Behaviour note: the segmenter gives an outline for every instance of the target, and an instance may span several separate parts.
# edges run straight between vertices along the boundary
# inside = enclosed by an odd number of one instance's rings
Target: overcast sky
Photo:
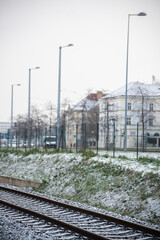
[[[125,85],[126,65],[127,34],[128,14],[135,14],[141,12],[147,13],[146,17],[131,16],[130,28],[129,69],[129,82],[138,81],[148,83],[152,83],[152,74],[160,80],[160,0],[0,0],[0,110],[0,121],[10,121],[11,109],[11,84],[21,83],[21,87],[14,87],[14,118],[19,114],[27,113],[28,109],[28,69],[40,66],[40,70],[32,70],[31,75],[31,104],[39,106],[42,110],[47,102],[51,101],[57,106],[58,90],[58,69],[59,47],[71,43],[75,46],[62,49],[61,103],[67,97],[73,105],[84,96],[89,88],[93,91],[104,90],[111,91]]]

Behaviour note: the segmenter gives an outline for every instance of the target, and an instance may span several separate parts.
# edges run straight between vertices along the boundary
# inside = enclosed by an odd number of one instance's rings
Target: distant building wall
[[[0,122],[0,132],[2,139],[7,139],[8,133],[9,128],[10,130],[11,124],[10,122]]]
[[[139,138],[138,143],[140,147],[160,147],[160,91],[160,84],[154,85],[151,84],[149,85],[137,82],[135,83],[130,83],[127,105],[127,148],[136,148],[137,144],[137,122],[139,125],[138,134]],[[125,112],[125,88],[121,88],[104,97],[99,100],[99,146],[102,148],[112,147],[113,143],[113,127],[115,122],[115,141],[116,147],[120,148],[124,148]]]

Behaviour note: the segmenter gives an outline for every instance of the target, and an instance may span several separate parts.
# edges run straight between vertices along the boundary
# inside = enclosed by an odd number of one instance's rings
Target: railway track
[[[47,231],[48,237],[50,234],[55,237],[52,239],[94,239],[98,240],[109,239],[133,239],[148,240],[152,239],[156,240],[160,240],[160,231],[156,229],[151,228],[135,223],[118,218],[112,216],[99,213],[89,210],[81,208],[71,205],[46,198],[32,194],[13,189],[0,186],[0,212],[10,214],[16,219],[20,219],[20,222],[24,222],[32,226],[41,226],[43,232]]]

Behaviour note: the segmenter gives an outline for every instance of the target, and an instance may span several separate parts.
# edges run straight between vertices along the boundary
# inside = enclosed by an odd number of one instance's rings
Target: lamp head
[[[29,68],[29,71],[39,69],[41,68],[38,66],[37,67],[31,68]]]
[[[21,84],[13,84],[11,85],[12,87],[17,86],[21,86]]]
[[[62,48],[70,47],[74,46],[72,43],[64,46],[59,46],[60,51],[61,49]]]
[[[73,44],[68,44],[67,47],[75,46]]]
[[[147,14],[143,12],[141,12],[137,15],[140,16],[146,16]]]

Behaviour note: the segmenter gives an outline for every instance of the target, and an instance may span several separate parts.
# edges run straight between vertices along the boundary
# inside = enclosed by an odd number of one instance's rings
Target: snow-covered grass
[[[100,151],[99,155],[92,152],[82,153],[37,153],[33,154],[16,152],[10,152],[0,151],[0,175],[15,177],[37,181],[41,181],[42,184],[38,191],[47,193],[47,194],[68,199],[75,201],[84,202],[94,206],[125,215],[156,224],[160,226],[160,154],[156,153],[152,154],[144,153],[139,153],[139,159],[137,160],[136,153],[128,153],[116,152],[116,156],[112,157],[113,153],[109,152],[105,153]]]

